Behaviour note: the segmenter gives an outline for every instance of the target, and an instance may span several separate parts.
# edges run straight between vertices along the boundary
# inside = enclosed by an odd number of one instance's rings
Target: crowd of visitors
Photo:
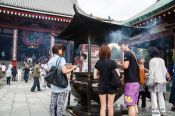
[[[119,43],[120,48],[124,55],[123,59],[117,62],[111,59],[111,51],[108,45],[104,44],[100,46],[99,53],[99,59],[96,63],[94,68],[94,79],[99,79],[98,90],[100,101],[100,116],[105,116],[107,110],[108,116],[114,116],[114,103],[117,86],[113,86],[109,81],[114,78],[113,74],[113,70],[116,70],[119,77],[121,75],[119,70],[124,70],[124,102],[128,109],[128,116],[136,116],[138,112],[139,99],[142,98],[142,103],[141,107],[146,108],[146,98],[148,95],[151,100],[151,108],[152,116],[162,116],[166,115],[166,110],[165,101],[163,93],[166,92],[166,85],[167,81],[171,80],[169,76],[165,65],[165,61],[160,57],[160,51],[155,47],[149,47],[148,52],[150,58],[149,63],[149,67],[145,68],[145,61],[143,56],[139,57],[136,57],[135,53],[132,52],[129,46],[128,41],[122,39]],[[33,85],[31,88],[31,92],[35,92],[37,86],[37,91],[41,91],[46,88],[47,82],[45,81],[45,77],[52,67],[56,67],[64,74],[69,74],[77,69],[77,65],[67,64],[64,57],[64,52],[65,48],[63,44],[53,45],[52,51],[53,55],[48,62],[42,63],[36,61],[32,64],[25,63],[24,67],[14,67],[10,64],[6,67],[4,63],[0,66],[0,78],[5,77],[7,80],[7,85],[10,85],[10,80],[14,81],[18,80],[19,83],[23,78],[26,84],[30,80],[28,79],[33,79]],[[49,110],[50,116],[63,116],[63,111],[64,105],[66,101],[66,97],[71,89],[69,83],[66,88],[59,87],[51,83],[50,87],[51,93],[51,97],[50,106]],[[171,93],[169,101],[173,106],[171,110],[175,112],[175,72],[172,78],[172,86]],[[87,54],[82,53],[80,59],[82,62],[81,72],[88,72]],[[154,85],[150,86],[147,85],[147,81],[151,75],[154,79],[153,78]],[[144,79],[144,84],[139,82],[141,78]],[[174,70],[175,70],[175,65],[173,66]]]

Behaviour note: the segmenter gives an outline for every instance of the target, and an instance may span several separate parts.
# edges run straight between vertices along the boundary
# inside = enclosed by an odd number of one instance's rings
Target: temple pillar
[[[12,60],[15,61],[17,60],[17,48],[18,34],[18,30],[16,29],[14,29],[13,34],[13,42],[12,55]]]
[[[171,31],[174,33],[172,33],[173,37],[173,60],[175,64],[175,32]]]
[[[50,55],[52,56],[53,55],[52,50],[52,48],[55,44],[55,39],[53,35],[51,33],[50,46]]]

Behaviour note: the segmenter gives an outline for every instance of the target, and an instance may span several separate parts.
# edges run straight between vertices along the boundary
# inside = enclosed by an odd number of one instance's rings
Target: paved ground
[[[32,85],[32,81],[28,82],[30,83],[18,82],[12,82],[10,86],[6,85],[5,85],[2,87],[0,87],[0,116],[49,116],[48,112],[49,106],[50,97],[50,93],[49,89],[44,90],[40,92],[33,92],[35,93],[30,92],[30,89]],[[166,101],[166,105],[168,112],[167,116],[175,116],[175,113],[171,112],[170,111],[171,105],[167,102]],[[122,97],[117,103],[122,103],[123,99]],[[150,102],[148,99],[147,104],[147,106],[150,107]],[[146,111],[142,112],[140,113],[142,114],[146,114]],[[70,114],[66,113],[67,116],[70,116]],[[72,102],[73,104],[73,99]]]
[[[17,83],[19,82],[11,82],[13,83],[9,86],[5,85],[4,87],[0,89],[0,116],[48,116],[48,107],[50,96],[50,92],[48,91],[36,92],[34,93],[30,92],[31,82],[27,84],[23,82]]]

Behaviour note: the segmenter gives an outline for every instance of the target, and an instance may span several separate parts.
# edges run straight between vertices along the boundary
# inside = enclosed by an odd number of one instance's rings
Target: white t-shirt
[[[8,69],[6,72],[6,77],[11,77],[12,76],[12,72],[11,69]]]
[[[161,83],[166,83],[167,81],[166,82],[166,77],[167,69],[166,69],[164,60],[161,58],[152,58],[149,63],[149,68],[150,72],[153,76],[155,78],[155,82],[158,83],[163,84]]]
[[[4,73],[6,70],[6,66],[4,65],[2,65],[1,68]]]

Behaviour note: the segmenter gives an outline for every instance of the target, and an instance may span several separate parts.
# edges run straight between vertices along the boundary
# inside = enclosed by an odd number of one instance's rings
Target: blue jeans
[[[38,91],[41,90],[40,87],[39,77],[34,77],[34,81],[33,85],[31,89],[31,91],[34,91],[37,86],[37,88]]]
[[[27,83],[28,81],[28,76],[29,78],[28,74],[25,74],[24,77],[25,82]]]

